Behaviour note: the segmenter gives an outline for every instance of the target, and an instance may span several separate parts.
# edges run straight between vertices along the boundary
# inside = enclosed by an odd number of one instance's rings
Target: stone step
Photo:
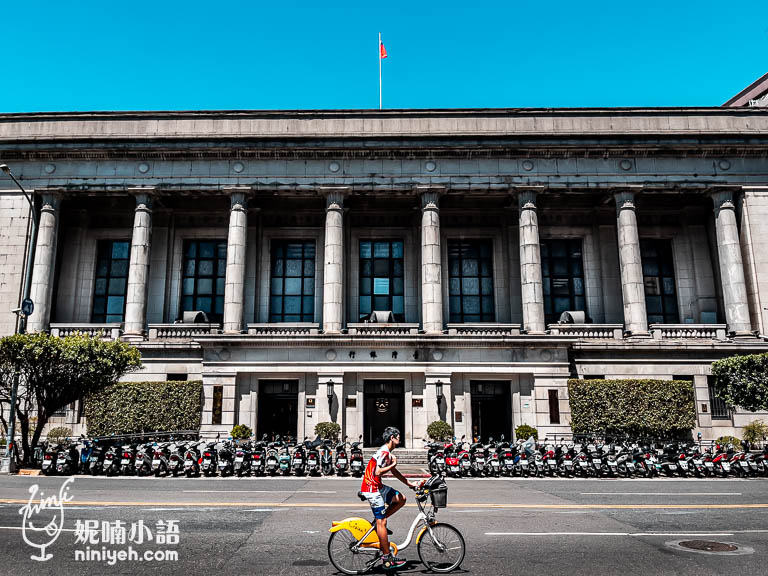
[[[427,451],[422,449],[403,449],[397,448],[394,453],[397,458],[399,464],[420,465],[425,465]],[[364,448],[363,452],[365,461],[367,462],[375,452],[378,449],[372,448]]]

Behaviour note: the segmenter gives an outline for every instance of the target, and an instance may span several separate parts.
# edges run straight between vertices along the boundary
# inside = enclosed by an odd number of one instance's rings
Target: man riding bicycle
[[[387,519],[405,505],[406,499],[401,493],[382,483],[381,476],[390,472],[402,482],[412,489],[418,486],[410,482],[396,469],[397,459],[391,452],[400,444],[400,431],[394,427],[387,427],[383,434],[384,444],[370,459],[364,473],[361,489],[361,493],[368,501],[374,514],[382,557],[382,565],[385,570],[400,568],[407,563],[403,560],[398,560],[390,551],[388,538]]]

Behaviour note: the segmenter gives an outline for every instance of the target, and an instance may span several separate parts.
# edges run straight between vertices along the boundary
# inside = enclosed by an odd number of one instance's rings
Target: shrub
[[[339,424],[335,422],[320,422],[315,426],[314,433],[322,439],[328,439],[334,441],[338,441],[341,430],[341,428]]]
[[[229,435],[235,440],[243,440],[251,438],[252,433],[252,429],[246,425],[241,424],[234,426]]]
[[[768,426],[764,421],[756,420],[749,423],[743,427],[742,432],[744,440],[752,444],[756,444],[764,440],[768,435]]]
[[[715,361],[712,365],[712,373],[716,381],[716,395],[731,406],[737,406],[750,411],[768,410],[768,353],[730,357]]]
[[[725,435],[726,436],[721,436],[716,439],[716,443],[723,445],[729,444],[733,444],[737,450],[741,445],[741,440],[738,438],[733,436]]]
[[[532,436],[533,436],[535,440],[538,440],[538,432],[536,428],[525,424],[515,427],[515,439],[521,439],[526,440]]]
[[[572,431],[577,434],[609,433],[614,434],[629,434],[635,436],[656,436],[679,435],[689,431],[695,426],[696,416],[693,383],[686,381],[662,380],[585,380],[573,379],[568,381]]]
[[[55,427],[50,429],[47,434],[47,439],[49,443],[60,443],[64,441],[72,436],[72,430],[67,427],[59,426],[61,427]]]
[[[163,431],[198,430],[201,422],[203,385],[201,381],[164,381],[160,382],[119,382],[87,397],[85,403],[85,412],[89,436]]]
[[[428,425],[427,430],[428,436],[435,441],[442,442],[450,440],[453,435],[453,429],[447,422],[440,420],[434,421]]]

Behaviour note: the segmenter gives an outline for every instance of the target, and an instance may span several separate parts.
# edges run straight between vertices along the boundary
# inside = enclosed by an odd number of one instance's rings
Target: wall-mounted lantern
[[[442,401],[443,397],[443,384],[441,380],[437,380],[435,384],[435,391],[438,405],[440,405]]]
[[[333,401],[334,391],[334,383],[331,379],[327,383],[327,399],[328,397],[329,409],[331,406]]]

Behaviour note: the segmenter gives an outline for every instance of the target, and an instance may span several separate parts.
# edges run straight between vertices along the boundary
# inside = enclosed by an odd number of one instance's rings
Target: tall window
[[[587,312],[586,308],[582,246],[582,239],[548,239],[540,241],[540,247],[542,263],[542,274],[545,314],[545,319],[547,324],[556,322],[563,311],[582,311]]]
[[[672,244],[670,240],[645,239],[640,242],[648,323],[678,323],[679,319],[674,271]]]
[[[492,246],[492,240],[449,240],[448,247],[449,282],[449,300],[450,322],[456,323],[489,322],[495,321]]]
[[[92,323],[120,322],[124,321],[125,301],[127,287],[130,247],[130,241],[100,240],[97,246],[97,261],[92,314]]]
[[[184,245],[184,251],[185,255],[182,282],[182,311],[204,311],[211,322],[221,322],[223,315],[225,288],[227,242],[223,240],[187,240]]]
[[[271,322],[312,322],[314,318],[315,267],[315,241],[297,241],[273,240],[271,246],[270,321]]]
[[[404,322],[404,270],[403,241],[361,241],[359,247],[359,313],[360,319],[367,317],[373,311],[392,311],[396,322]]]

